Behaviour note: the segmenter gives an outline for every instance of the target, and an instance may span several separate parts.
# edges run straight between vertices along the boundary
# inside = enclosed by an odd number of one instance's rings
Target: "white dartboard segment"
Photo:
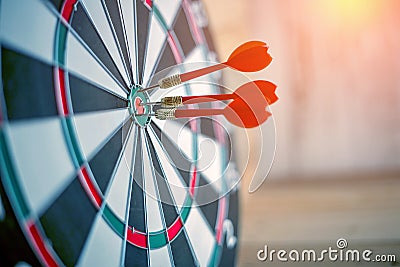
[[[154,71],[156,66],[157,60],[159,60],[159,56],[162,50],[165,45],[168,33],[163,29],[161,24],[154,14],[151,18],[149,38],[147,46],[148,52],[146,55],[146,63],[144,67],[143,82],[143,87],[147,86]]]
[[[10,140],[11,146],[14,152],[13,157],[15,160],[17,169],[27,197],[32,208],[35,212],[39,213],[49,206],[73,179],[76,175],[72,160],[68,152],[68,147],[64,137],[61,121],[57,118],[48,118],[39,120],[23,121],[10,124],[7,130]],[[38,151],[42,152],[38,155]]]
[[[81,42],[78,41],[74,35],[69,35],[67,41],[68,50],[66,66],[68,70],[76,75],[81,77],[89,81],[90,83],[97,84],[114,93],[122,97],[126,97],[126,94],[105,69],[105,67],[89,53],[87,47],[84,47]]]
[[[124,63],[114,36],[113,35],[113,29],[108,20],[107,16],[103,7],[101,1],[82,0],[83,5],[90,16],[104,43],[107,48],[118,68],[125,80],[126,84],[130,84],[129,79],[125,70]]]
[[[147,227],[149,232],[156,232],[160,231],[165,228],[162,219],[162,212],[160,204],[157,195],[156,187],[155,182],[153,178],[153,169],[150,154],[148,153],[146,141],[144,137],[142,140],[142,147],[144,151],[143,154],[143,171],[144,169],[143,177],[145,178],[144,185],[146,203],[147,215]]]
[[[111,184],[109,191],[107,193],[106,200],[109,207],[114,211],[121,221],[125,221],[126,213],[126,209],[129,187],[129,182],[131,178],[132,174],[131,172],[132,168],[132,152],[134,148],[134,142],[135,138],[134,131],[132,129],[126,141],[125,147],[123,147],[123,152],[116,166],[114,177],[112,177],[110,182]]]
[[[91,158],[94,152],[100,149],[114,133],[122,127],[123,122],[125,122],[129,116],[129,112],[125,109],[118,109],[120,110],[115,110],[99,112],[82,113],[74,116],[74,120],[76,127],[77,135],[79,138],[82,149],[87,158]]]
[[[188,189],[183,179],[177,170],[176,167],[171,158],[169,158],[168,152],[162,147],[162,143],[155,134],[153,130],[149,130],[149,134],[156,151],[162,167],[168,180],[168,184],[170,188],[174,201],[174,204],[179,208],[183,207],[186,198],[188,193]]]
[[[3,44],[14,47],[14,49],[20,50],[24,53],[50,64],[54,61],[53,57],[54,35],[56,27],[56,17],[43,4],[38,1],[20,0],[5,0],[1,2],[0,17],[0,39]]]
[[[115,234],[111,228],[104,219],[100,216],[98,216],[95,221],[88,238],[80,258],[79,259],[77,266],[120,266],[121,249],[123,240]]]
[[[129,48],[129,52],[131,60],[131,67],[130,65],[133,75],[134,83],[137,83],[138,79],[137,74],[137,68],[136,64],[137,60],[136,55],[135,29],[134,10],[135,1],[127,0],[120,0],[122,15],[126,31],[127,39],[127,43]]]
[[[162,17],[165,22],[168,29],[170,29],[172,26],[175,20],[182,1],[180,0],[171,0],[167,1],[163,0],[154,0],[154,4],[158,9]]]

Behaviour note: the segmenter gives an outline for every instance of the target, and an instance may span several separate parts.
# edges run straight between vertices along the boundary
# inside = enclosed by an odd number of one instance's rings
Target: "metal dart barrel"
[[[176,119],[175,114],[176,109],[174,108],[170,109],[160,109],[156,110],[155,115],[156,118],[160,120],[171,120]]]

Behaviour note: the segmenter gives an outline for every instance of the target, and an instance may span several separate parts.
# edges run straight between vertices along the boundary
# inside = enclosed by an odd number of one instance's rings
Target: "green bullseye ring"
[[[132,120],[133,120],[139,125],[142,127],[146,127],[146,125],[150,122],[151,118],[150,114],[152,109],[150,105],[140,105],[149,102],[149,97],[147,92],[138,92],[142,87],[138,85],[135,85],[131,90],[131,92],[129,96],[129,100],[128,109],[131,115]]]

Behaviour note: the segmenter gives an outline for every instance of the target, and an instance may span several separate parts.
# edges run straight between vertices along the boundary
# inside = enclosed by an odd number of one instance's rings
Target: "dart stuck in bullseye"
[[[155,111],[151,116],[161,120],[170,120],[182,118],[188,118],[206,116],[222,115],[231,123],[239,127],[248,128],[253,128],[258,126],[267,120],[271,114],[267,109],[270,104],[275,103],[278,99],[275,93],[276,85],[268,81],[258,80],[257,81],[249,82],[241,86],[231,94],[208,95],[200,96],[176,96],[163,98],[161,102],[151,103],[146,104],[151,104],[160,105],[162,108]],[[223,101],[226,100],[232,100],[225,108],[221,109],[200,108],[196,109],[180,109],[176,108],[186,105],[215,101]]]
[[[162,98],[159,102],[148,102],[142,105],[159,105],[163,108],[169,108],[180,107],[184,105],[193,104],[197,104],[207,102],[218,101],[222,101],[235,99],[239,97],[249,103],[251,102],[254,94],[253,90],[259,90],[267,101],[269,105],[275,103],[278,99],[275,93],[276,85],[268,81],[261,80],[257,80],[243,84],[230,94],[200,95],[202,96],[171,96]]]
[[[258,126],[267,120],[272,114],[267,111],[268,103],[267,99],[260,97],[257,101],[253,101],[251,104],[239,97],[237,97],[224,108],[222,109],[178,109],[174,108],[170,109],[160,109],[156,111],[155,116],[157,119],[166,120],[182,118],[188,118],[204,116],[209,116],[222,115],[231,123],[239,127],[246,128],[253,128]]]
[[[139,90],[139,92],[142,92],[154,89],[158,87],[161,89],[166,89],[180,84],[201,76],[229,67],[241,72],[254,72],[262,70],[270,64],[272,60],[272,58],[268,52],[268,47],[266,43],[261,41],[249,41],[236,48],[231,54],[226,62],[217,64],[181,74],[176,74],[162,79],[155,85]]]

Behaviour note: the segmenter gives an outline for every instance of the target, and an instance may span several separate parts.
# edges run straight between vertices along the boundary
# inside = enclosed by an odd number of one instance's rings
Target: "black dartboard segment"
[[[194,38],[191,34],[191,30],[188,21],[188,19],[182,7],[178,12],[177,20],[174,27],[174,30],[180,41],[181,46],[184,54],[186,57],[196,46],[196,44]]]
[[[78,35],[88,47],[91,51],[106,67],[112,74],[121,84],[125,83],[120,72],[117,67],[115,63],[97,30],[93,24],[83,5],[78,2],[78,3],[73,6],[76,10],[73,14],[74,17],[71,24],[72,28],[76,31]]]
[[[142,1],[136,1],[136,22],[137,26],[136,31],[137,43],[138,67],[139,79],[139,83],[143,83],[143,70],[146,53],[146,49],[148,38],[149,32],[149,28],[151,7],[146,2]]]
[[[70,92],[72,105],[74,113],[92,112],[105,110],[109,110],[121,108],[125,108],[127,105],[127,101],[121,98],[102,88],[72,74],[69,75]]]
[[[127,36],[124,21],[120,4],[117,0],[111,1],[104,1],[102,2],[106,9],[107,14],[110,20],[111,20],[110,24],[112,24],[114,28],[113,32],[117,39],[117,45],[119,46],[124,62],[125,70],[128,72],[129,78],[132,82],[133,76],[131,67],[132,61],[129,55],[129,48],[127,42]]]
[[[76,264],[89,233],[96,215],[96,211],[89,199],[87,197],[78,179],[75,179],[52,204],[40,218],[41,224],[45,230],[46,236],[52,240],[52,246],[58,255],[63,259],[65,264],[71,266]]]
[[[142,144],[141,142],[138,142],[135,152],[135,158],[134,173],[132,174],[133,178],[132,189],[132,195],[136,197],[130,199],[130,208],[129,219],[128,223],[135,229],[142,232],[146,232],[145,203],[145,192],[143,191],[144,185],[143,169],[141,161],[142,157],[143,157]],[[141,132],[139,132],[139,138],[141,138]]]
[[[5,104],[7,108],[7,112],[9,120],[35,118],[50,116],[55,116],[57,112],[53,90],[52,67],[47,64],[34,59],[25,55],[2,46],[2,67],[3,91],[5,98]]]
[[[0,265],[14,265],[22,261],[34,266],[231,266],[235,264],[236,244],[225,240],[237,237],[238,201],[236,188],[229,188],[236,177],[227,176],[225,170],[230,163],[230,143],[228,135],[212,120],[207,118],[190,121],[161,121],[145,117],[154,110],[140,107],[135,101],[150,102],[159,100],[164,94],[160,89],[149,93],[138,93],[139,88],[156,82],[157,72],[184,72],[186,63],[202,62],[215,58],[209,31],[205,26],[207,19],[199,1],[112,0],[108,1],[76,0],[35,0],[29,1],[1,0],[0,5],[0,69],[1,73],[0,94],[0,244],[1,254]],[[188,84],[177,88],[170,94],[190,95],[200,89]],[[201,151],[201,143],[211,139],[215,144],[213,149]],[[219,93],[219,87],[208,85],[206,94]],[[214,77],[210,77],[210,83],[217,83]]]

